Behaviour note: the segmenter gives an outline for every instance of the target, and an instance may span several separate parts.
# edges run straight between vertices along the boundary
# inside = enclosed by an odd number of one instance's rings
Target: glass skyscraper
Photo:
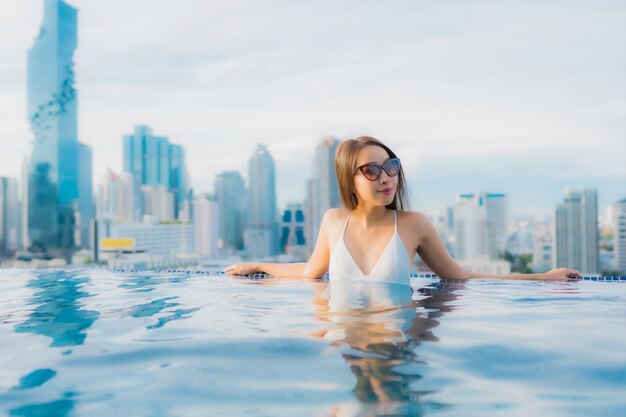
[[[565,267],[575,269],[584,274],[590,274],[599,273],[599,245],[597,195],[597,190],[592,188],[566,188],[564,202],[557,206],[555,216],[555,239],[556,245],[555,249],[556,255],[553,259],[555,267]]]
[[[134,133],[130,135],[124,135],[123,144],[124,172],[130,172],[137,176],[143,185],[165,186],[169,192],[174,193],[174,214],[177,218],[187,194],[184,148],[180,145],[170,144],[169,140],[165,137],[154,136],[150,127],[139,125],[134,128]]]
[[[28,232],[31,249],[41,251],[68,258],[72,251],[80,246],[87,247],[92,211],[91,173],[92,169],[91,148],[78,142],[77,131],[77,93],[75,87],[73,55],[77,45],[77,10],[61,0],[44,0],[44,16],[39,33],[28,53],[28,74],[27,78],[28,102],[28,117],[34,137],[28,172]]]
[[[14,178],[0,177],[0,258],[7,256],[12,256],[18,248],[19,242],[19,206],[17,188],[17,182]]]
[[[243,235],[246,224],[245,210],[246,202],[245,186],[244,181],[239,172],[233,171],[225,171],[217,175],[214,185],[214,189],[217,200],[218,208],[218,238],[221,242],[220,249],[225,249],[228,251],[234,251],[243,249]]]
[[[486,257],[492,260],[497,260],[506,252],[507,236],[507,196],[502,193],[490,193],[482,192],[476,193],[458,194],[453,216],[456,242],[456,257],[461,260],[478,257]]]
[[[274,161],[265,145],[258,144],[249,162],[249,180],[247,213],[248,221],[244,236],[245,247],[248,254],[251,258],[256,259],[275,255],[278,251],[278,239],[275,182],[275,172]]]
[[[340,141],[337,139],[329,136],[322,139],[316,147],[312,170],[312,177],[307,184],[306,221],[306,237],[307,251],[309,255],[313,252],[318,235],[321,222],[326,211],[332,208],[341,207],[341,204],[335,168],[335,153]]]

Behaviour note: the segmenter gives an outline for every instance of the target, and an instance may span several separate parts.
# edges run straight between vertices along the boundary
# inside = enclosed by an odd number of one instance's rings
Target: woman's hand
[[[228,267],[223,270],[227,275],[246,275],[251,274],[256,272],[260,272],[258,268],[257,264],[245,264],[234,264]]]
[[[560,280],[575,279],[579,279],[583,277],[578,271],[566,268],[557,268],[541,274],[543,279],[550,280]]]

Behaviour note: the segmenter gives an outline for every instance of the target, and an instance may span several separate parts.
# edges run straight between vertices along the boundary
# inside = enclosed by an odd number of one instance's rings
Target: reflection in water
[[[80,299],[89,296],[87,292],[80,290],[82,286],[89,282],[88,278],[77,276],[77,272],[65,271],[36,271],[34,279],[29,282],[27,286],[34,289],[35,293],[29,304],[37,305],[33,310],[27,320],[15,327],[15,332],[22,332],[39,334],[52,338],[51,347],[61,347],[83,345],[87,336],[85,330],[91,326],[100,314],[95,311],[81,309]],[[75,403],[71,398],[74,394],[66,393],[63,399],[41,404],[31,404],[11,410],[9,415],[30,417],[39,416],[66,416],[72,409]],[[49,368],[34,370],[20,379],[20,384],[14,389],[19,390],[34,389],[46,383],[56,375],[56,371]]]
[[[405,416],[420,415],[426,411],[446,407],[446,405],[426,401],[423,397],[431,392],[421,391],[415,382],[422,378],[417,369],[425,364],[419,360],[416,348],[423,341],[437,342],[437,338],[430,330],[439,324],[437,319],[446,312],[455,309],[450,303],[458,297],[455,290],[464,288],[462,283],[450,284],[443,281],[432,283],[413,292],[406,285],[341,282],[316,283],[317,296],[315,302],[319,320],[328,323],[328,328],[314,335],[330,341],[332,345],[346,349],[343,356],[356,378],[356,383],[353,392],[358,401],[357,405],[340,404],[332,409],[329,416],[380,416],[384,415]]]
[[[22,390],[37,387],[42,385],[56,375],[56,371],[48,368],[43,369],[38,369],[25,376],[20,378],[20,382],[18,386],[13,388],[17,390]]]
[[[120,288],[128,289],[134,292],[150,292],[156,289],[158,285],[166,283],[177,283],[187,281],[194,276],[188,274],[180,275],[171,275],[173,274],[161,275],[152,273],[150,274],[134,274],[131,276],[126,278],[125,282],[119,285]]]
[[[180,303],[174,302],[169,302],[167,301],[176,299],[179,297],[167,297],[155,300],[148,303],[136,306],[131,312],[131,316],[136,317],[145,317],[152,316],[162,311],[162,310],[180,305]],[[159,328],[171,321],[186,318],[193,312],[199,310],[199,308],[192,308],[190,309],[176,309],[171,315],[164,317],[158,319],[157,323],[148,326],[145,328],[150,329]]]
[[[63,417],[69,415],[75,403],[70,399],[63,399],[47,403],[37,404],[32,404],[17,408],[10,411],[10,416],[37,417]]]
[[[82,310],[78,299],[89,296],[87,292],[81,291],[81,287],[89,281],[87,277],[78,277],[75,273],[68,271],[54,271],[52,272],[36,272],[36,278],[30,281],[27,286],[36,290],[35,295],[29,303],[38,305],[32,312],[27,320],[15,327],[15,332],[23,332],[34,333],[46,336],[52,339],[50,346],[55,347],[81,345],[85,342],[86,335],[85,330],[90,327],[100,314],[96,311]]]
[[[157,275],[153,274],[149,275],[136,274],[118,287],[127,289],[133,292],[151,292],[159,285],[166,283],[181,283],[194,277],[190,274],[176,275],[169,274],[165,275]],[[171,296],[153,300],[147,303],[135,306],[130,312],[131,317],[146,317],[153,316],[163,311],[181,305],[173,300],[178,300],[179,296]],[[161,328],[171,321],[188,318],[191,313],[199,310],[199,308],[191,308],[187,309],[177,309],[168,316],[159,318],[156,323],[146,326],[147,330]]]

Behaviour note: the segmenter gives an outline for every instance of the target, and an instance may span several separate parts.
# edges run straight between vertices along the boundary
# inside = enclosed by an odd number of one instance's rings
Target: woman
[[[315,249],[308,262],[287,264],[265,263],[252,263],[231,265],[223,271],[230,275],[242,275],[258,272],[264,272],[277,277],[322,277],[328,270],[330,281],[345,280],[409,283],[411,263],[416,252],[438,277],[450,279],[487,278],[514,279],[562,280],[570,278],[581,278],[580,273],[574,270],[561,268],[538,274],[474,274],[464,271],[447,252],[435,228],[422,213],[406,211],[408,204],[405,177],[398,158],[386,145],[372,137],[360,137],[354,140],[346,140],[339,145],[336,155],[336,172],[342,201],[346,209],[331,209],[327,211],[322,221]]]

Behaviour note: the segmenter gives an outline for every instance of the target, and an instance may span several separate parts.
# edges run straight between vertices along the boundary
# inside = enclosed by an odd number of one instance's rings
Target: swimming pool
[[[478,280],[457,283],[421,278],[412,280],[412,287],[357,284],[347,287],[316,281],[234,278],[176,273],[114,272],[100,269],[0,271],[0,413],[12,416],[417,416],[624,416],[626,412],[626,282],[549,282]]]

